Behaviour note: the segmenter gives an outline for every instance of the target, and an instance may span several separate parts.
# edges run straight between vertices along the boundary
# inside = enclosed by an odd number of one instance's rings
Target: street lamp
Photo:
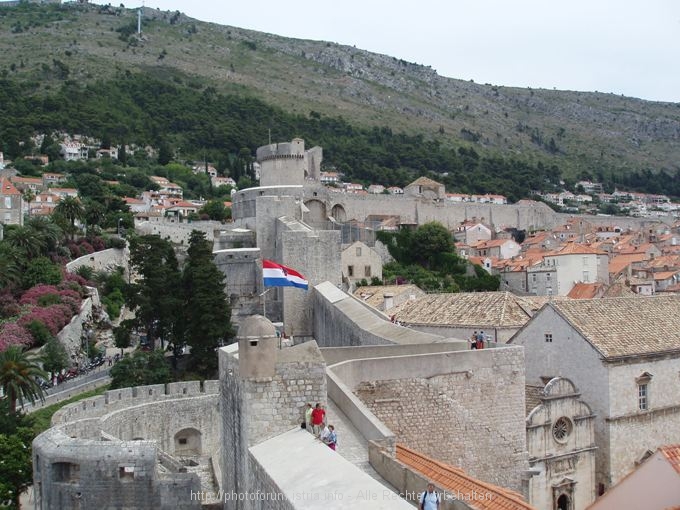
[[[117,226],[118,236],[121,237],[121,223],[123,220],[123,218],[119,218],[118,221]]]

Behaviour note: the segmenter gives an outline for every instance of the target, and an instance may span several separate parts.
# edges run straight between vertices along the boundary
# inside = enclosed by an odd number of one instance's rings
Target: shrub
[[[12,345],[17,345],[26,346],[32,343],[33,339],[30,333],[21,325],[15,322],[8,322],[0,325],[0,351],[4,351],[8,347]]]
[[[45,257],[39,257],[30,261],[23,277],[24,288],[29,288],[42,283],[43,284],[55,285],[60,284],[63,278],[62,268]]]
[[[19,314],[20,310],[20,305],[16,300],[11,293],[5,292],[0,295],[0,319],[8,318]]]
[[[33,320],[27,324],[26,328],[33,338],[35,345],[41,346],[48,342],[53,337],[50,332],[46,325],[38,320]]]
[[[95,251],[92,245],[86,241],[82,241],[79,246],[80,248],[81,253],[86,254],[90,254],[94,252]]]
[[[58,304],[62,302],[61,297],[56,294],[46,294],[39,297],[37,301],[37,304],[42,307],[46,307],[54,304]]]
[[[94,276],[94,272],[93,268],[89,266],[84,265],[79,267],[75,270],[75,274],[85,279],[86,280],[92,280]]]
[[[116,237],[112,237],[110,238],[109,238],[107,243],[109,248],[121,249],[125,248],[126,244],[125,240]]]

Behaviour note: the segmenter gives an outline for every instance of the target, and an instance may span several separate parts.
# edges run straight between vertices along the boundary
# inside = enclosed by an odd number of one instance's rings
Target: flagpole
[[[263,315],[266,319],[266,295],[271,289],[270,287],[263,292],[260,295],[259,293],[259,297],[262,297],[263,301]]]

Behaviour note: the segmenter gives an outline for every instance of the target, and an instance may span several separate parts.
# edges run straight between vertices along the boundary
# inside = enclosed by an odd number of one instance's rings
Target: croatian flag
[[[268,260],[263,260],[263,269],[264,287],[282,287],[291,286],[308,290],[308,281],[298,272],[292,269]]]

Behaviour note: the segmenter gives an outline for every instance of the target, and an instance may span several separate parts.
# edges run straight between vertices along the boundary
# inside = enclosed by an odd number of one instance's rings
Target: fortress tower
[[[322,147],[315,147],[309,150],[305,151],[304,139],[296,138],[289,142],[272,144],[259,147],[256,153],[256,159],[260,166],[260,186],[302,185],[306,179],[319,179],[322,156]]]

